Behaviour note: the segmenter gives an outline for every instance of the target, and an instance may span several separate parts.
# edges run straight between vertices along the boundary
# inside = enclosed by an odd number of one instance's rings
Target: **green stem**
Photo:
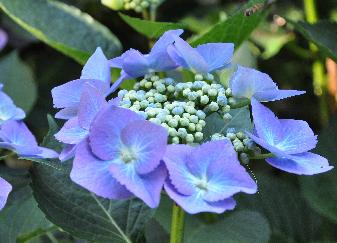
[[[172,215],[171,228],[170,243],[183,243],[184,231],[184,212],[179,206],[174,203],[173,206]]]
[[[249,157],[249,159],[254,160],[259,160],[269,158],[275,157],[273,153],[269,153],[265,154],[259,154],[252,156]]]

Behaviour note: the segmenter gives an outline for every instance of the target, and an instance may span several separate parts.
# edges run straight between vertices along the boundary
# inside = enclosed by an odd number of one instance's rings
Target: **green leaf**
[[[307,40],[311,41],[316,44],[323,53],[331,58],[337,62],[337,30],[336,32],[337,27],[337,23],[325,21],[321,21],[314,24],[310,24],[305,22],[297,22],[289,21],[294,25],[295,29],[301,33]]]
[[[247,39],[253,30],[257,27],[260,22],[266,15],[266,11],[264,7],[262,7],[250,16],[245,16],[244,11],[254,6],[261,6],[267,1],[263,0],[251,0],[237,11],[225,21],[222,21],[212,27],[212,28],[202,35],[193,40],[191,44],[194,46],[211,42],[229,42],[234,43],[236,49],[241,45],[243,41]]]
[[[19,239],[31,239],[40,235],[54,226],[46,219],[44,215],[38,207],[36,202],[32,196],[32,192],[29,186],[30,180],[26,170],[15,170],[0,166],[0,175],[11,183],[13,187],[13,189],[9,196],[7,204],[0,214],[0,242],[24,242]]]
[[[335,168],[328,172],[318,175],[307,177],[301,177],[300,181],[303,194],[306,199],[311,207],[319,213],[324,216],[336,223],[337,223],[337,168],[337,151],[336,147],[337,141],[337,117],[333,117],[330,122],[330,125],[322,131],[322,132],[318,137],[318,143],[317,148],[313,151],[327,158],[330,164],[334,166]]]
[[[180,23],[159,22],[150,21],[128,16],[124,14],[120,13],[119,12],[120,17],[129,25],[138,32],[146,36],[151,39],[158,38],[166,31],[173,29],[180,29],[184,28],[184,25]]]
[[[71,57],[83,65],[91,54],[95,51],[96,47],[100,46],[109,57],[116,56],[121,51],[121,45],[119,41],[106,27],[99,23],[90,16],[82,12],[76,8],[57,1],[47,0],[0,0],[0,8],[7,14],[17,23],[29,32],[42,41],[66,55]]]
[[[253,127],[250,116],[249,108],[247,107],[241,107],[243,108],[234,109],[229,112],[232,116],[231,120],[227,122],[226,123],[218,113],[214,113],[207,117],[206,118],[206,125],[203,131],[205,140],[208,140],[214,133],[218,133],[225,134],[228,128],[234,128],[238,131],[251,131]]]
[[[291,183],[291,175],[284,176],[281,178],[271,175],[264,171],[266,173],[257,173],[253,176],[256,178],[259,191],[253,195],[241,194],[236,197],[239,210],[240,209],[259,211],[269,221],[272,232],[272,239],[279,239],[272,242],[289,242],[288,239],[292,239],[292,242],[308,242],[314,239],[315,235],[318,231],[320,223],[320,218],[310,209],[301,195],[300,190],[295,185]],[[257,163],[266,163],[263,161],[258,161]]]
[[[46,215],[49,220],[66,231],[79,238],[97,242],[131,242],[127,239],[137,240],[141,235],[147,221],[151,219],[155,211],[149,208],[140,200],[135,198],[128,200],[109,200],[101,198],[72,182],[69,176],[71,168],[71,161],[66,162],[61,164],[58,160],[49,160],[44,162],[46,164],[37,164],[33,166],[32,173],[33,180],[32,185],[34,195],[41,209]],[[44,146],[53,145],[52,148],[57,150],[59,147],[52,135],[57,128],[54,122],[49,117],[49,123],[53,124],[50,132],[44,141]]]
[[[256,212],[247,210],[241,211],[229,211],[224,213],[224,217],[214,223],[207,224],[198,218],[197,215],[185,215],[185,222],[184,243],[199,243],[210,242],[214,243],[233,242],[268,242],[270,235],[270,230],[268,222],[263,216]],[[166,197],[162,197],[162,200],[155,217],[157,221],[161,224],[166,231],[170,233],[170,226],[172,203],[173,202]]]
[[[4,84],[3,90],[13,99],[15,104],[22,109],[27,113],[32,109],[34,105],[37,98],[37,88],[34,81],[33,74],[31,70],[25,63],[20,60],[16,51],[14,51],[0,60],[0,82]]]

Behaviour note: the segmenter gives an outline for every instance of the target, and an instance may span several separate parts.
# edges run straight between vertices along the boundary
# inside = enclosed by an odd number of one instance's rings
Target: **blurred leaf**
[[[267,220],[263,216],[256,212],[247,210],[241,211],[229,211],[224,213],[224,218],[221,219],[214,223],[207,224],[198,218],[198,215],[185,215],[185,222],[184,243],[201,243],[210,242],[214,243],[233,242],[260,242],[258,243],[267,242],[270,236],[270,228]],[[171,211],[172,205],[172,201],[166,197],[162,197],[161,203],[156,213],[156,219],[163,227],[168,232],[170,232]]]
[[[278,53],[285,44],[293,40],[295,36],[291,33],[285,33],[279,32],[275,33],[262,31],[258,31],[257,33],[252,36],[253,40],[260,46],[261,46],[265,49],[264,50],[261,56],[265,59],[268,59],[272,57]]]
[[[158,242],[163,243],[168,243],[170,239],[168,232],[164,231],[166,230],[155,220],[153,219],[149,221],[145,228],[145,234],[146,242],[150,243],[154,243]]]
[[[90,16],[82,12],[76,8],[57,1],[45,0],[0,0],[0,8],[16,22],[39,39],[68,56],[83,64],[99,45],[109,57],[116,56],[121,51],[121,45],[117,38],[104,26],[96,21]]]
[[[315,233],[318,232],[318,227],[320,224],[320,220],[318,216],[310,210],[304,199],[301,196],[300,192],[289,180],[291,176],[279,178],[271,175],[259,173],[255,175],[259,190],[257,194],[253,195],[242,194],[236,197],[239,209],[254,210],[259,212],[267,218],[271,226],[273,242],[308,242],[314,239]],[[264,161],[259,162],[264,163]]]
[[[301,177],[301,186],[303,194],[306,199],[311,207],[319,213],[323,215],[331,220],[337,224],[337,155],[337,118],[336,116],[331,119],[329,126],[322,131],[318,138],[318,144],[315,152],[327,158],[330,164],[334,166],[335,168],[328,172],[318,175],[307,177]]]
[[[20,60],[16,51],[14,51],[0,60],[0,82],[4,84],[4,90],[14,101],[17,106],[21,108],[27,113],[32,109],[34,105],[37,98],[37,89],[36,85],[34,81],[33,74],[29,67],[25,63]]]
[[[251,131],[253,126],[250,117],[250,112],[247,106],[242,108],[234,109],[229,112],[232,116],[232,119],[226,123],[223,119],[218,113],[214,113],[206,117],[206,125],[203,131],[204,135],[204,139],[207,140],[215,133],[218,133],[225,134],[228,128],[234,128],[238,131]]]
[[[301,33],[305,38],[314,43],[319,47],[319,50],[337,62],[337,27],[337,23],[326,21],[321,21],[314,24],[310,24],[305,22],[297,22],[289,21],[294,25],[295,29]]]
[[[38,236],[53,227],[51,223],[46,219],[44,215],[38,207],[36,202],[33,197],[31,189],[29,186],[30,180],[28,176],[27,170],[15,170],[0,166],[0,175],[10,182],[13,187],[13,191],[10,193],[8,202],[0,214],[0,242],[20,242],[21,237],[26,237],[30,239]]]
[[[130,238],[137,239],[142,235],[142,231],[147,221],[153,216],[154,210],[149,208],[140,200],[135,198],[127,200],[109,200],[101,198],[72,182],[69,176],[71,168],[71,162],[69,161],[61,164],[58,160],[51,160],[44,162],[50,165],[53,163],[57,165],[58,169],[40,164],[33,166],[32,173],[33,180],[32,185],[34,195],[41,209],[46,215],[49,220],[59,227],[75,236],[89,241],[100,242],[114,242],[125,241],[120,231],[121,231]],[[51,135],[56,128],[54,123],[50,132],[44,141],[44,146],[53,145],[57,143]],[[54,147],[57,150],[59,146]]]
[[[258,4],[263,4],[267,1],[263,0],[251,0],[237,11],[225,21],[222,21],[212,27],[209,31],[193,40],[191,44],[194,46],[211,42],[229,42],[234,43],[236,49],[241,45],[244,40],[248,38],[251,32],[257,27],[260,22],[266,15],[266,10],[264,9],[258,10],[250,16],[245,16],[244,12],[247,9]]]
[[[120,17],[128,24],[134,29],[138,32],[146,36],[151,39],[155,38],[159,38],[164,32],[173,29],[179,29],[184,28],[184,25],[180,23],[159,22],[150,21],[128,16],[124,14],[120,13],[119,12]]]

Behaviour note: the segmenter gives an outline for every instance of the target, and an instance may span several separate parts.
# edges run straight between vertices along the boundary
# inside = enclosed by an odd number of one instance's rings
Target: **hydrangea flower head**
[[[237,70],[234,74],[229,82],[229,87],[231,88],[233,96],[239,98],[247,98],[249,99],[254,98],[259,101],[262,102],[278,100],[298,95],[304,94],[306,91],[288,90],[279,90],[277,86],[270,77],[270,76],[257,70],[248,67],[238,66]]]
[[[37,142],[35,138],[24,123],[24,122],[20,121],[16,121],[12,120],[13,121],[8,121],[1,126],[0,133],[0,148],[8,149],[13,151],[22,157],[39,158],[55,158],[59,155],[54,151],[50,149],[38,146]]]
[[[165,189],[169,196],[188,213],[193,214],[201,212],[209,212],[220,213],[235,208],[235,202],[232,196],[238,192],[253,193],[257,192],[257,187],[255,183],[241,165],[237,158],[237,154],[229,140],[219,140],[205,143],[197,147],[192,147],[188,145],[169,145],[165,154],[164,161],[169,173],[169,177],[165,183]]]
[[[12,99],[6,94],[2,91],[3,86],[4,85],[0,84],[0,125],[9,120],[20,120],[24,118],[25,118],[25,112],[20,108],[16,107],[16,105],[14,104]]]
[[[53,107],[63,109],[57,113],[54,117],[61,119],[69,119],[76,116],[82,93],[84,89],[86,82],[97,88],[102,94],[107,95],[109,91],[111,79],[110,66],[108,61],[101,49],[98,47],[92,56],[88,60],[84,67],[83,66],[82,73],[80,79],[77,79],[56,87],[52,89],[52,94],[54,106]]]
[[[329,165],[328,161],[322,156],[307,151],[314,149],[317,143],[317,138],[311,129],[305,121],[288,119],[278,119],[274,114],[274,113],[254,99],[252,99],[252,111],[256,134],[247,134],[258,144],[273,153],[277,157],[265,159],[269,164],[277,168],[291,173],[307,175],[311,175],[325,172],[330,170],[334,167]]]
[[[133,195],[141,199],[150,207],[157,207],[160,199],[160,194],[166,175],[165,166],[160,162],[165,152],[166,148],[168,134],[164,128],[145,120],[142,116],[130,110],[111,105],[106,109],[98,114],[92,125],[88,139],[77,149],[71,173],[71,179],[76,183],[84,187],[100,196],[112,199],[121,199],[129,197]]]
[[[205,74],[210,73],[213,71],[223,68],[230,63],[233,56],[234,50],[234,44],[230,43],[209,43],[197,46],[196,48],[191,47],[189,44],[179,37],[177,36],[174,40],[174,44],[169,46],[168,51],[169,54],[174,61],[181,66],[189,69],[196,73]]]
[[[167,52],[167,47],[174,42],[175,38],[183,33],[183,30],[177,29],[179,30],[170,30],[164,33],[160,39],[155,43],[151,50],[149,54],[143,54],[136,50],[130,49],[120,56],[115,58],[109,61],[112,67],[113,67],[122,69],[120,78],[114,83],[112,87],[112,91],[116,90],[119,87],[123,80],[128,79],[135,78],[158,71],[167,71],[175,69],[178,65],[171,59]]]
[[[0,209],[1,211],[4,207],[6,203],[8,196],[12,189],[12,187],[7,181],[0,177]]]

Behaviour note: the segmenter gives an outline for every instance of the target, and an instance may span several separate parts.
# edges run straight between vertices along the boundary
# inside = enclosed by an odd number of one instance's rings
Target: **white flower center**
[[[135,149],[131,148],[124,147],[126,148],[121,149],[120,154],[121,159],[123,160],[125,164],[133,163],[134,161],[138,160],[138,153]]]

